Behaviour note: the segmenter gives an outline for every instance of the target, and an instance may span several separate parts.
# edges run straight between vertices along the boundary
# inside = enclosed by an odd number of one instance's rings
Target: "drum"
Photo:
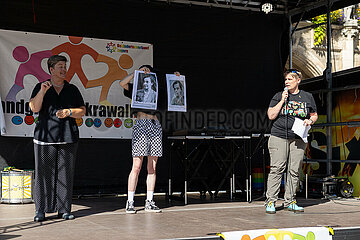
[[[32,190],[33,184],[33,171],[24,171],[20,172],[16,171],[1,171],[1,203],[28,203],[33,202]]]

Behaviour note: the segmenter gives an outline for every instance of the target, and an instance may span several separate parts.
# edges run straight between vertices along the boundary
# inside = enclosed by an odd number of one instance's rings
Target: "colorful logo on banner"
[[[125,119],[124,124],[125,127],[127,128],[131,128],[133,125],[133,120],[131,119]]]
[[[129,51],[122,48],[138,49],[149,50],[149,47],[147,47],[136,45],[131,45],[119,44],[115,44],[112,42],[108,42],[106,46],[106,50],[111,53],[118,52],[126,53]]]
[[[83,38],[79,37],[69,36],[69,42],[64,43],[57,46],[50,50],[40,51],[30,55],[26,47],[22,46],[17,46],[13,51],[13,56],[17,61],[21,63],[17,71],[14,84],[9,91],[4,101],[11,101],[16,102],[16,96],[24,87],[23,81],[26,75],[33,75],[40,83],[50,78],[50,75],[43,70],[40,63],[45,59],[57,54],[64,53],[68,54],[70,63],[66,77],[66,79],[69,83],[74,76],[77,75],[85,88],[101,87],[101,91],[99,100],[99,104],[109,106],[113,105],[107,100],[107,98],[110,87],[114,81],[121,80],[129,74],[125,71],[133,66],[133,61],[132,57],[126,54],[122,54],[117,60],[99,53],[89,46],[81,42]],[[96,63],[105,63],[108,68],[108,72],[102,77],[97,79],[89,80],[86,76],[82,68],[81,59],[86,55],[90,55],[95,62]],[[128,45],[123,45],[128,47]]]
[[[304,228],[290,228],[286,229],[260,230],[239,231],[235,232],[227,232],[216,234],[222,237],[222,239],[229,240],[272,240],[331,240],[332,238],[330,233],[332,230],[325,227],[306,227]]]
[[[76,80],[76,84],[86,100],[86,114],[84,118],[76,120],[78,126],[82,126],[85,137],[89,135],[99,137],[120,137],[130,138],[130,133],[127,129],[133,124],[124,124],[127,119],[131,118],[129,100],[123,96],[122,91],[117,90],[120,86],[114,84],[130,74],[130,70],[134,67],[145,63],[152,64],[152,47],[148,44],[125,42],[120,42],[71,36],[59,36],[44,34],[0,30],[0,37],[4,39],[1,44],[3,49],[7,49],[0,58],[4,60],[8,59],[0,70],[8,67],[11,78],[5,76],[3,70],[0,78],[5,79],[1,85],[2,91],[0,95],[4,96],[2,106],[8,128],[7,134],[15,136],[28,136],[34,130],[26,127],[36,124],[37,117],[30,109],[28,100],[30,97],[28,83],[33,84],[34,79],[39,84],[51,78],[45,66],[49,57],[57,54],[66,55],[68,59],[68,69],[65,80],[69,82]],[[94,131],[84,130],[90,128],[117,129],[125,135],[100,131]],[[7,42],[12,42],[16,47],[10,46]],[[28,129],[27,132],[19,129]],[[121,98],[116,98],[118,93]],[[109,55],[117,52],[117,55]],[[43,49],[38,48],[43,45]]]
[[[87,118],[85,122],[85,125],[88,127],[92,127],[94,123],[93,119],[89,118]]]

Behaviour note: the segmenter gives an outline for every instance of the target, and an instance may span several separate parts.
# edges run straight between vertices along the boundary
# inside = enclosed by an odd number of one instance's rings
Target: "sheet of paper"
[[[145,72],[137,70],[135,70],[134,75],[134,79],[131,106],[132,108],[136,108],[156,110],[157,109],[158,93],[158,82],[156,74],[151,72],[152,73],[145,74]]]
[[[166,74],[167,87],[168,99],[168,111],[186,112],[187,111],[186,98],[186,89],[185,76],[183,75],[178,76],[174,74]]]
[[[298,118],[295,118],[294,125],[293,123],[292,129],[296,135],[300,136],[306,144],[308,142],[307,140],[308,132],[311,128],[311,126],[306,126],[304,125],[304,121]]]

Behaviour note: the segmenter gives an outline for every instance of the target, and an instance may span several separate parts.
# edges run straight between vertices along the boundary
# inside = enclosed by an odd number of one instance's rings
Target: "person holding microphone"
[[[285,81],[285,87],[284,91],[276,93],[271,100],[267,113],[270,120],[273,120],[271,131],[271,135],[268,142],[268,147],[270,155],[270,172],[268,176],[265,206],[266,206],[266,213],[272,214],[276,213],[275,204],[277,200],[280,189],[281,179],[284,171],[287,167],[287,177],[285,185],[284,204],[284,209],[295,212],[303,212],[304,208],[297,205],[295,198],[299,179],[299,172],[302,162],[307,144],[291,130],[296,118],[302,119],[305,126],[314,124],[318,118],[316,105],[313,96],[309,93],[298,88],[302,78],[301,72],[295,69],[289,69],[284,73]]]

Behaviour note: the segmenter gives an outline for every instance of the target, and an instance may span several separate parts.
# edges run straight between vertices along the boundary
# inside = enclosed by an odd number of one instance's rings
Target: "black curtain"
[[[17,1],[3,0],[0,7],[0,28],[4,29],[76,36],[150,43],[154,45],[154,65],[160,79],[164,79],[165,74],[179,71],[186,76],[188,103],[188,115],[196,111],[206,115],[208,111],[221,111],[227,114],[237,109],[242,113],[247,110],[250,117],[243,115],[239,118],[227,117],[224,129],[229,130],[231,134],[249,134],[254,131],[258,132],[265,131],[268,125],[265,113],[272,96],[283,88],[282,72],[288,55],[288,19],[284,16],[234,10],[150,2],[137,0],[72,1],[66,0],[60,2],[52,0]],[[76,167],[75,186],[89,192],[103,192],[110,188],[122,192],[126,191],[127,177],[131,167],[130,140],[81,139],[79,147],[78,161]],[[14,165],[19,168],[33,168],[32,139],[0,137],[0,154],[9,165]],[[164,191],[167,185],[169,147],[166,147],[165,155],[158,164],[158,191]],[[174,130],[172,124],[163,124],[165,133],[169,134]],[[139,184],[144,190],[145,182],[145,169],[143,169]],[[206,121],[198,126],[191,125],[190,128],[206,128]],[[15,152],[8,149],[24,149]],[[250,124],[256,120],[259,124]],[[239,125],[242,117],[244,123]],[[236,124],[236,129],[230,126]],[[171,122],[172,115],[167,121]],[[254,118],[261,118],[260,122]]]

